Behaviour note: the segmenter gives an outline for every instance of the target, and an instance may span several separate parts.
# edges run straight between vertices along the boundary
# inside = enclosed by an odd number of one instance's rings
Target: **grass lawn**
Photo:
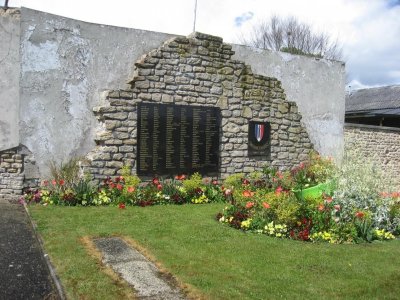
[[[147,249],[164,267],[181,281],[193,287],[207,299],[330,299],[334,298],[355,299],[398,299],[400,294],[400,241],[377,242],[370,244],[346,245],[315,244],[289,240],[281,240],[261,235],[245,233],[216,222],[213,216],[225,206],[220,204],[198,205],[139,207],[128,207],[124,210],[113,207],[82,207],[30,206],[29,210],[45,243],[45,247],[66,290],[68,299],[121,299],[127,289],[104,273],[97,259],[90,255],[81,241],[82,237],[126,236]]]

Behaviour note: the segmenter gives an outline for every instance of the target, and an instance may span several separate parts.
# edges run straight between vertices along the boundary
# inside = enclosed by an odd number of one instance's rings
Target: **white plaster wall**
[[[19,87],[20,65],[19,61],[20,29],[20,15],[18,11],[13,9],[4,10],[0,8],[0,117],[0,151],[18,146],[19,142]]]
[[[94,133],[97,123],[92,111],[93,106],[98,106],[103,90],[125,88],[125,84],[132,76],[134,64],[142,55],[159,46],[172,36],[167,34],[87,23],[28,9],[21,8],[21,89],[20,130],[21,142],[34,154],[40,177],[48,173],[49,162],[52,160],[58,163],[65,161],[74,156],[83,156],[94,147]]]
[[[141,56],[158,47],[172,36],[162,33],[87,23],[28,9],[21,8],[21,46],[20,63],[21,67],[20,100],[20,143],[25,145],[33,154],[36,160],[37,176],[47,176],[49,161],[62,162],[73,156],[84,155],[94,148],[94,133],[97,123],[91,109],[101,103],[101,95],[104,90],[126,88],[125,83],[132,77],[134,64]],[[255,50],[248,47],[233,45],[236,59],[244,61],[252,66],[253,72],[271,77],[275,77],[282,81],[288,100],[296,101],[303,116],[303,121],[315,146],[322,154],[340,157],[343,145],[344,101],[344,67],[343,63],[267,51]]]
[[[319,59],[296,55],[292,55],[287,53],[256,49],[250,47],[238,45],[232,45],[235,52],[234,58],[243,61],[252,66],[253,72],[267,76],[276,78],[280,80],[287,96],[287,100],[296,102],[303,117],[302,120],[316,149],[323,155],[328,156],[332,156],[340,160],[343,152],[344,143],[343,132],[345,109],[345,66],[342,62]]]

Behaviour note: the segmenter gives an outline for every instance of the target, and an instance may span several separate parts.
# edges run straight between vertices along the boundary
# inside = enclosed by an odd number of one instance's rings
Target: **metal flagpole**
[[[195,33],[196,23],[197,9],[197,0],[195,0],[194,16],[193,33],[194,31]]]

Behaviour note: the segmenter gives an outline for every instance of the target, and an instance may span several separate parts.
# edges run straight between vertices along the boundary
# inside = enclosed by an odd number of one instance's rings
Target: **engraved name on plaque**
[[[219,108],[187,105],[175,105],[144,103],[138,103],[138,148],[137,173],[139,176],[172,175],[199,172],[205,175],[217,175],[219,166],[219,148],[220,112]]]

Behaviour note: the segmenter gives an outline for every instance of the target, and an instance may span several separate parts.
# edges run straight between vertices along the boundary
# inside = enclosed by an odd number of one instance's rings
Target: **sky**
[[[327,33],[342,44],[347,77],[346,85],[352,89],[373,87],[387,85],[400,84],[400,0],[197,0],[197,13],[195,31],[221,36],[225,42],[234,43],[240,43],[239,37],[248,33],[257,22],[267,19],[272,15],[285,17],[294,15],[300,21],[308,24],[317,31]],[[88,22],[104,24],[184,35],[190,34],[194,28],[194,9],[196,0],[67,0],[9,0],[9,6],[16,7],[22,6]],[[0,4],[5,1],[0,0]]]

